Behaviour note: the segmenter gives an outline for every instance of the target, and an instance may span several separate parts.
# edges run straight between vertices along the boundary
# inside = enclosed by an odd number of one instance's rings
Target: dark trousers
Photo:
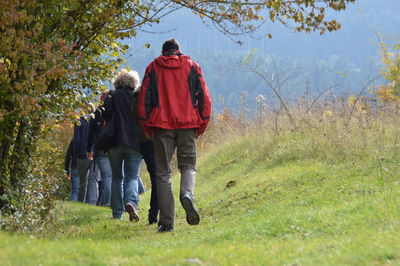
[[[172,174],[171,163],[173,154],[177,149],[177,156],[178,166],[181,175],[180,186],[180,195],[185,194],[189,194],[193,199],[193,195],[195,184],[195,176],[196,172],[195,168],[196,162],[196,143],[195,141],[196,129],[181,129],[171,130],[161,129],[155,133],[154,145],[156,162],[157,184],[157,190],[158,202],[160,210],[160,224],[169,224],[174,225],[175,215],[174,197],[173,195],[171,183],[171,172]]]
[[[149,217],[157,217],[158,215],[159,210],[157,196],[157,183],[156,179],[157,177],[156,172],[156,168],[154,150],[154,146],[152,141],[148,141],[146,142],[140,143],[140,149],[144,160],[146,164],[147,170],[150,176],[151,182],[151,195],[150,202]]]
[[[77,160],[77,165],[79,176],[79,184],[78,197],[78,201],[94,205],[96,205],[98,196],[98,181],[99,169],[95,162],[85,158]]]

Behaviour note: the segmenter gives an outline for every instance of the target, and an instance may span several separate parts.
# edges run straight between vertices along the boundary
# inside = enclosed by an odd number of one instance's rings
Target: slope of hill
[[[142,220],[137,223],[129,223],[126,216],[122,221],[112,220],[108,209],[60,201],[55,214],[56,222],[41,233],[17,234],[0,231],[0,265],[74,265],[78,264],[113,265],[131,264],[148,265],[187,265],[191,264],[220,265],[243,265],[288,264],[293,265],[400,264],[400,210],[399,206],[400,190],[400,155],[398,151],[396,127],[383,126],[377,135],[371,128],[349,127],[342,131],[337,123],[335,127],[311,127],[306,131],[276,135],[267,133],[234,137],[222,144],[213,146],[202,152],[198,167],[198,177],[196,191],[196,200],[202,219],[199,226],[186,225],[182,209],[177,203],[177,222],[174,233],[158,234],[155,226],[146,225],[149,192],[142,198],[140,213]],[[177,189],[178,179],[175,175],[174,182]]]

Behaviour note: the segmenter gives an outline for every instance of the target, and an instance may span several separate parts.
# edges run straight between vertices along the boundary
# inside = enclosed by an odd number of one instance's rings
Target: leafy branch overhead
[[[218,0],[210,1],[188,0],[175,0],[174,3],[190,9],[196,14],[205,20],[210,19],[218,29],[224,33],[230,35],[234,35],[253,32],[259,28],[259,26],[267,22],[278,22],[299,32],[305,32],[318,31],[321,35],[326,31],[334,31],[340,29],[340,23],[334,19],[330,20],[325,18],[327,8],[338,11],[345,9],[348,3],[355,2],[355,0],[292,0],[288,1],[280,0],[271,0],[259,1],[255,0],[241,1],[234,1]]]

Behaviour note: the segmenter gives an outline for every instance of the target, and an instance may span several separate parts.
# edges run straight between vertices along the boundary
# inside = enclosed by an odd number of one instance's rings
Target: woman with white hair
[[[112,211],[113,218],[120,219],[124,211],[128,212],[130,221],[138,221],[139,217],[137,212],[139,200],[138,195],[138,184],[139,168],[142,158],[137,140],[138,134],[138,124],[133,119],[130,114],[135,98],[135,91],[139,85],[139,74],[135,71],[125,70],[121,70],[112,82],[116,90],[112,92],[106,98],[104,102],[105,111],[104,112],[104,119],[110,123],[114,118],[114,126],[113,147],[109,148],[108,155],[112,170],[111,199],[110,203]],[[124,186],[123,192],[121,190],[122,181]]]

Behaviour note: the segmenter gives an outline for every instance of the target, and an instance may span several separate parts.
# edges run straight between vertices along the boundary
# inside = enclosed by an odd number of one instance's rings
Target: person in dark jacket
[[[185,55],[180,52],[178,43],[174,38],[164,42],[162,49],[162,55],[158,57],[151,63],[147,67],[139,95],[138,112],[141,126],[149,138],[154,138],[155,159],[156,163],[158,200],[160,211],[159,232],[173,231],[175,216],[174,199],[171,184],[171,163],[173,152],[177,150],[178,167],[181,173],[180,196],[181,203],[186,213],[186,220],[191,226],[200,223],[200,217],[193,204],[193,195],[195,183],[196,146],[195,139],[204,133],[209,121],[211,113],[211,99],[200,66]]]
[[[142,157],[137,139],[138,135],[138,125],[131,116],[131,112],[135,98],[134,93],[139,84],[139,77],[136,71],[121,70],[114,80],[113,84],[115,88],[115,92],[106,97],[104,105],[105,109],[104,114],[104,118],[108,124],[113,118],[115,125],[114,131],[115,133],[113,141],[114,146],[108,150],[108,154],[112,170],[111,201],[111,206],[113,218],[120,219],[124,211],[128,212],[130,221],[139,221],[139,216],[137,211],[139,201],[138,190],[139,169]],[[123,191],[124,195],[122,195],[121,186],[123,182],[124,187]]]
[[[140,149],[142,156],[146,164],[147,170],[150,176],[151,184],[151,189],[150,208],[148,212],[148,218],[149,224],[153,224],[158,223],[158,217],[159,209],[158,207],[156,177],[157,179],[155,161],[154,148],[153,141],[145,136],[143,130],[139,126],[138,139]],[[136,100],[133,107],[132,112],[133,119],[139,124],[138,112],[138,101]],[[135,93],[135,97],[137,98],[140,87]]]
[[[71,183],[71,191],[70,200],[76,202],[78,199],[79,179],[77,165],[77,160],[73,153],[73,139],[71,139],[67,151],[64,162],[64,167],[65,173],[68,179],[70,179]]]
[[[108,90],[101,95],[100,100],[100,105],[93,114],[93,118],[89,121],[89,130],[87,142],[87,158],[90,160],[94,160],[98,166],[100,170],[101,182],[99,182],[98,205],[103,206],[110,206],[111,193],[111,189],[112,171],[107,152],[106,150],[97,150],[93,147],[95,147],[96,139],[103,129],[106,123],[103,117],[104,105],[104,99],[108,96],[109,92]],[[145,192],[143,184],[139,176],[138,189],[138,193],[141,194]],[[125,189],[124,188],[123,184],[121,189]]]
[[[74,156],[77,158],[77,165],[79,177],[79,182],[78,201],[89,204],[96,205],[97,201],[98,193],[98,180],[99,170],[97,165],[92,161],[88,159],[86,155],[87,143],[87,139],[89,127],[88,117],[82,116],[80,118],[74,126],[73,147]]]
[[[90,120],[89,124],[89,128],[87,142],[87,158],[96,162],[99,168],[101,176],[101,182],[99,182],[99,190],[98,205],[103,206],[110,206],[111,192],[111,186],[112,172],[111,167],[107,153],[105,150],[95,150],[94,145],[97,137],[100,133],[104,127],[105,123],[102,115],[103,105],[104,100],[110,91],[108,91],[103,93],[100,99],[100,107],[96,109],[94,113],[94,117]]]

